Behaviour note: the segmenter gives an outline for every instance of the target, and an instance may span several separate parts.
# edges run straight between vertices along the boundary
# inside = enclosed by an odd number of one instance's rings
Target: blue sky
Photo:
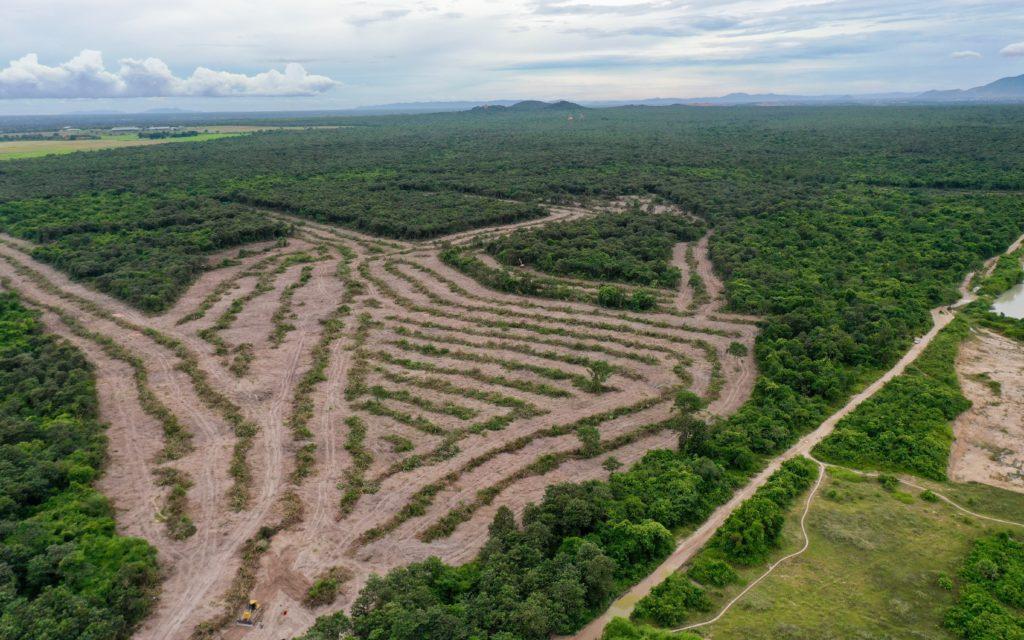
[[[736,91],[815,94],[862,93],[972,87],[1003,76],[1024,74],[1024,11],[1019,0],[495,0],[489,1],[185,0],[1,0],[0,5],[0,113],[36,113],[107,109],[131,111],[165,107],[218,110],[341,108],[389,102],[469,99],[564,98],[579,100],[714,96]]]

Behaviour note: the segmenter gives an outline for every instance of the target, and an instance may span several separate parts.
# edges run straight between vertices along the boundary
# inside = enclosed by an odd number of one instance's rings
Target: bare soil
[[[757,326],[719,313],[720,298],[691,314],[614,312],[587,304],[531,299],[494,292],[440,262],[435,243],[389,243],[344,230],[275,214],[301,225],[286,247],[259,245],[237,265],[210,270],[165,314],[149,317],[32,260],[27,246],[0,237],[0,275],[31,299],[69,313],[90,331],[112,338],[141,359],[153,393],[193,435],[194,450],[172,463],[192,478],[187,510],[198,531],[182,542],[169,539],[157,516],[166,492],[151,475],[163,440],[160,424],[142,410],[131,367],[106,355],[95,342],[75,335],[52,312],[43,315],[48,327],[75,342],[96,365],[103,418],[109,423],[111,463],[100,487],[117,505],[120,530],[155,544],[167,576],[154,612],[135,635],[139,640],[188,638],[198,624],[224,611],[223,599],[241,563],[240,547],[262,527],[278,523],[282,496],[295,494],[302,506],[302,519],[276,535],[259,561],[253,593],[266,610],[260,628],[227,626],[221,637],[271,640],[298,635],[320,614],[349,606],[370,575],[434,555],[450,562],[466,562],[478,552],[495,511],[505,505],[518,513],[554,482],[608,477],[604,462],[610,456],[628,466],[652,449],[674,446],[676,433],[662,427],[643,432],[627,445],[584,458],[573,425],[582,418],[603,415],[596,427],[605,443],[666,419],[671,413],[671,392],[682,382],[675,368],[686,370],[686,385],[709,400],[708,415],[728,415],[748,398],[756,375],[752,353]],[[228,493],[236,481],[228,471],[237,438],[223,402],[259,428],[245,458],[249,499],[242,511],[231,510]],[[318,574],[335,565],[352,571],[335,604],[315,611],[302,606],[303,595]],[[230,360],[199,334],[215,326],[236,300],[242,308],[216,335],[229,346],[252,344],[252,362],[243,376],[229,370]],[[424,533],[456,507],[475,500],[479,489],[501,488],[493,500],[478,507],[448,535],[424,542]],[[464,242],[481,235],[593,214],[586,207],[556,207],[547,219],[451,235],[445,240]],[[322,246],[326,251],[318,262],[289,265],[270,279],[269,290],[253,296],[264,260],[273,259],[269,270],[299,250],[316,256]],[[311,279],[291,292],[291,312],[282,319],[294,326],[277,346],[270,339],[283,294],[311,264]],[[617,368],[599,393],[581,388],[590,371],[580,358],[605,361]],[[440,485],[419,517],[395,518],[423,489]],[[223,403],[210,403],[185,369],[182,349]],[[562,453],[564,459],[542,475],[521,474],[539,456]],[[293,476],[301,449],[314,444],[309,475]],[[307,398],[306,437],[293,433],[303,397]],[[343,511],[342,500],[354,477],[365,487]],[[325,319],[340,318],[340,333],[324,345]],[[701,269],[710,293],[719,297],[723,288],[712,272]],[[396,435],[411,441],[411,451],[398,451],[384,437]],[[741,359],[726,351],[735,340],[749,349]],[[314,370],[316,349],[324,351],[323,371]],[[707,265],[704,240],[696,246],[701,265]],[[177,340],[181,348],[172,350],[162,339]],[[683,284],[677,299],[691,295]]]
[[[949,470],[950,479],[960,482],[974,481],[1024,493],[1024,347],[1021,343],[990,331],[982,330],[974,334],[962,344],[956,364],[961,387],[973,406],[958,417],[953,426],[956,439],[953,446]]]

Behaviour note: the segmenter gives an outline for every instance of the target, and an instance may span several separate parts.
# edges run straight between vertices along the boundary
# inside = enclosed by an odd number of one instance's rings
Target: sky
[[[1024,7],[1017,0],[419,0],[0,0],[0,114],[162,109],[221,110],[336,109],[397,102],[508,99],[626,100],[659,97],[693,98],[741,91],[810,94],[872,93],[973,87],[1009,75],[1024,74]]]

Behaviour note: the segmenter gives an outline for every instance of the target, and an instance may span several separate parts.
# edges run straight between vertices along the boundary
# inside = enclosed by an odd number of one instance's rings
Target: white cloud
[[[952,53],[950,57],[954,59],[978,59],[983,57],[982,54],[976,51],[968,50],[961,51],[956,51]]]
[[[1024,42],[1018,42],[1006,46],[1000,51],[1001,55],[1008,57],[1024,57]]]
[[[337,85],[336,81],[325,76],[309,74],[300,63],[287,64],[283,73],[274,69],[251,76],[199,67],[187,78],[176,77],[162,60],[156,58],[120,60],[120,69],[115,72],[106,69],[100,51],[84,50],[77,56],[54,67],[40,63],[36,54],[27,54],[0,70],[0,99],[154,97],[255,97],[260,96],[281,97],[318,95]]]

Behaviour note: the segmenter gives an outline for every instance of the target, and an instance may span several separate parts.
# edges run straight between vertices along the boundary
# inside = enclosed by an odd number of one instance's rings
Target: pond
[[[993,302],[992,309],[995,313],[1001,314],[1011,318],[1024,319],[1024,282],[1015,286],[1002,294]]]

